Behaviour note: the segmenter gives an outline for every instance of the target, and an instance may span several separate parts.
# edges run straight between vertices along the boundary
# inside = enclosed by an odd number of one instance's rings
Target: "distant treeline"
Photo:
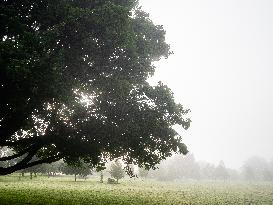
[[[86,178],[87,176],[92,174],[100,177],[100,181],[103,181],[103,177],[111,176],[117,180],[123,178],[126,172],[131,176],[129,177],[135,176],[142,178],[152,178],[158,180],[164,181],[183,180],[187,179],[194,180],[237,180],[260,181],[273,181],[273,159],[269,162],[260,157],[252,157],[246,160],[240,170],[231,169],[225,166],[225,162],[221,161],[216,165],[206,162],[201,162],[197,161],[192,153],[185,155],[175,155],[163,161],[158,165],[158,169],[154,170],[146,170],[143,168],[136,167],[135,165],[127,165],[121,162],[115,161],[106,164],[106,169],[98,172],[89,165],[83,162],[79,164],[69,165],[65,163],[61,160],[50,164],[41,164],[21,170],[17,172],[24,176],[24,173],[30,173],[31,178],[39,173],[49,176],[54,176],[62,174],[70,175],[74,175],[76,181],[76,177]],[[12,151],[7,148],[0,148],[0,156],[7,156],[12,154]],[[0,162],[0,167],[11,166],[14,162],[11,160],[8,165],[7,162]]]
[[[240,170],[231,169],[225,166],[224,162],[220,161],[218,165],[213,164],[205,162],[200,162],[196,161],[193,154],[189,154],[185,156],[181,155],[176,155],[164,161],[159,165],[157,170],[149,171],[147,177],[154,178],[160,180],[180,180],[184,179],[207,180],[238,180],[273,181],[273,159],[269,162],[264,159],[260,157],[252,157],[245,161]]]

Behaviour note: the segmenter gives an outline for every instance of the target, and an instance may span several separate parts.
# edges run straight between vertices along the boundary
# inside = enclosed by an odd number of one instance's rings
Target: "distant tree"
[[[184,155],[179,155],[180,157],[184,159],[184,165],[182,166],[181,167],[182,170],[184,170],[185,178],[195,179],[199,179],[200,177],[200,169],[199,165],[196,161],[193,153],[188,153],[187,155],[183,156]]]
[[[246,160],[243,166],[242,170],[242,174],[244,178],[244,179],[249,180],[269,181],[273,179],[271,168],[270,170],[270,165],[264,158],[256,156],[255,156]]]
[[[63,163],[61,160],[59,161],[48,164],[42,164],[40,167],[40,171],[41,173],[46,174],[49,176],[47,177],[54,176],[58,173],[61,172],[61,169],[63,165]]]
[[[200,168],[200,172],[202,180],[203,179],[210,180],[215,179],[215,174],[214,176],[215,170],[215,166],[212,164],[205,162],[200,162],[199,164]]]
[[[270,168],[273,168],[273,159],[272,157],[269,163]],[[273,172],[273,169],[272,170]]]
[[[74,179],[76,183],[77,178],[77,174],[78,175],[84,178],[85,178],[90,174],[92,174],[92,168],[87,164],[83,162],[79,163],[81,164],[76,164],[70,165],[63,163],[63,165],[61,169],[62,172],[67,175],[74,175]]]
[[[61,167],[62,163],[61,161],[58,161],[53,163],[47,164],[39,164],[32,167],[31,167],[21,170],[21,173],[30,173],[30,177],[32,180],[33,173],[36,178],[37,174],[37,173],[46,174],[48,175],[48,177],[57,175],[55,174],[59,172],[60,172]],[[35,158],[34,159],[35,161]]]
[[[30,173],[30,179],[34,178],[33,177],[33,173],[36,178],[37,176],[37,172],[38,174],[41,170],[41,166],[43,165],[35,165],[37,166],[30,167],[20,171],[23,171],[23,173]]]
[[[149,170],[148,170],[144,168],[138,168],[138,176],[142,178],[146,178],[148,176]]]
[[[15,150],[12,155],[1,157],[0,161],[5,162],[19,157],[23,158],[15,164],[7,167],[0,167],[0,174],[4,175],[39,164],[53,162],[62,159],[66,162],[75,164],[82,160],[95,166],[100,166],[104,156],[108,159],[122,157],[128,164],[136,160],[140,166],[152,167],[173,153],[187,154],[187,148],[172,126],[179,125],[186,130],[190,126],[190,120],[185,117],[189,110],[184,109],[182,105],[176,103],[172,92],[167,86],[160,83],[154,87],[147,83],[147,79],[154,74],[155,69],[154,62],[163,57],[167,58],[171,53],[168,45],[165,41],[165,32],[162,26],[156,25],[149,19],[149,15],[142,11],[137,0],[101,0],[97,1],[69,0],[59,0],[55,1],[43,0],[30,0],[26,1],[14,0],[0,1],[0,40],[0,146],[7,146]],[[37,160],[33,161],[33,156],[37,156]]]
[[[174,155],[174,156],[170,158],[168,163],[166,163],[168,167],[167,169],[168,171],[168,178],[172,180],[175,179],[199,179],[200,177],[200,168],[198,164],[195,160],[195,158],[193,154],[192,153],[188,153],[186,156],[180,155]]]
[[[247,163],[246,162],[243,166],[243,169],[242,174],[244,179],[247,180],[257,180],[257,173],[254,167],[251,165]]]
[[[239,170],[228,168],[227,169],[228,175],[230,180],[237,180],[241,179],[240,176],[239,172],[237,171]]]
[[[109,172],[112,178],[113,176],[114,180],[115,178],[118,184],[118,180],[124,177],[125,173],[120,160],[115,160],[115,161],[111,163]]]
[[[157,167],[157,169],[150,170],[149,175],[152,178],[154,178],[161,181],[167,181],[172,179],[172,177],[173,176],[169,175],[169,160],[167,159],[165,160],[163,160]]]
[[[223,161],[220,161],[218,165],[215,169],[215,170],[214,174],[216,179],[225,180],[227,180],[229,177],[228,171]]]
[[[271,181],[273,181],[273,158],[272,158],[269,163],[269,167],[271,175]]]
[[[267,165],[262,171],[262,179],[265,181],[272,181],[273,179],[273,172],[271,168]]]
[[[30,179],[34,178],[33,177],[33,173],[35,177],[37,177],[37,173],[41,172],[43,168],[43,165],[41,164],[37,165],[34,165],[36,166],[29,167],[23,170],[20,171],[23,173],[30,173]],[[37,160],[37,158],[35,155],[32,160]]]

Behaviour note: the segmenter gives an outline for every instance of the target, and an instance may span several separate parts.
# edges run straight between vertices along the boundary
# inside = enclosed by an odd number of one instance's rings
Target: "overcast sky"
[[[166,60],[161,60],[157,65],[156,75],[150,82],[163,81],[173,90],[176,100],[192,110],[191,114],[192,124],[190,130],[183,132],[184,140],[197,159],[215,163],[223,159],[227,167],[240,168],[244,160],[253,155],[262,156],[269,160],[273,157],[273,48],[273,0],[144,0],[140,0],[141,8],[150,14],[150,18],[157,24],[163,25],[167,33],[166,39],[175,53]]]

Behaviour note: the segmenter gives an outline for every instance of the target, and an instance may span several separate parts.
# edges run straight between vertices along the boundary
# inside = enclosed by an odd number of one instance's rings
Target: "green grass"
[[[143,181],[138,179],[122,180],[120,184],[102,184],[96,181],[97,179],[90,179],[86,181],[82,180],[74,182],[72,177],[56,177],[52,178],[38,177],[31,180],[26,177],[19,179],[15,176],[10,176],[6,177],[0,177],[0,204],[85,204],[92,205],[105,204],[109,205],[120,204],[133,204],[137,205],[141,204],[156,205],[201,204],[199,205],[212,204],[240,204],[244,205],[249,204],[264,204],[273,205],[273,184],[267,183],[252,184],[238,183],[210,182],[187,182],[171,183],[151,181]]]

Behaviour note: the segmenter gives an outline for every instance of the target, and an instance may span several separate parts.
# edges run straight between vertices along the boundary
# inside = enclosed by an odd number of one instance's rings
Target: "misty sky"
[[[269,160],[273,157],[273,82],[272,78],[273,56],[273,0],[267,0],[140,0],[141,8],[150,14],[150,18],[157,24],[163,25],[167,33],[166,38],[174,54],[166,60],[162,60],[157,64],[156,76],[151,80],[152,84],[160,80],[168,85],[173,91],[177,100],[192,110],[190,115],[193,122],[190,129],[185,132],[181,130],[189,150],[194,153],[197,160],[203,160],[214,163],[224,160],[226,166],[239,169],[244,160],[253,155],[262,156]]]

